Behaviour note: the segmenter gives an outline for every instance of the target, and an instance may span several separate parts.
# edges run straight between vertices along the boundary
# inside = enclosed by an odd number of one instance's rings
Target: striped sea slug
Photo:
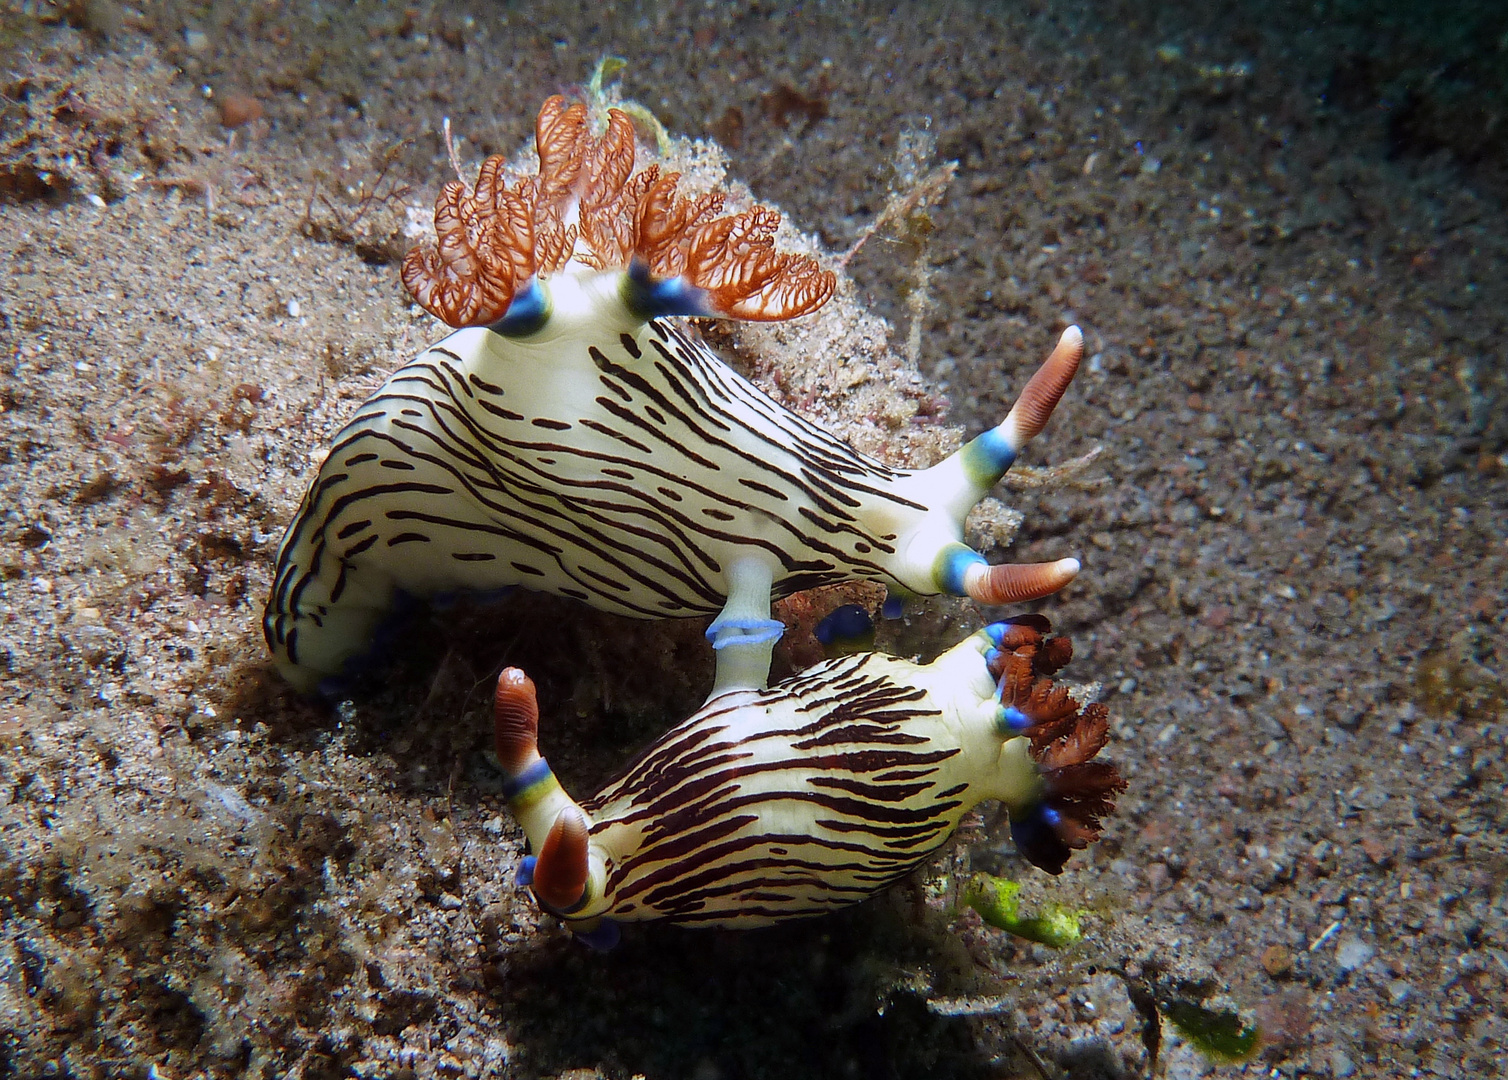
[[[827,661],[769,689],[735,691],[717,698],[652,744],[596,795],[578,804],[565,793],[537,748],[538,709],[533,683],[516,667],[501,672],[495,698],[495,739],[509,804],[533,848],[518,872],[540,902],[593,944],[611,944],[618,922],[662,919],[685,925],[749,927],[820,914],[859,902],[916,868],[948,838],[966,812],[985,799],[1004,803],[1019,853],[1049,873],[1059,873],[1071,852],[1095,840],[1124,783],[1111,763],[1092,760],[1108,739],[1107,710],[1100,704],[1079,705],[1051,677],[1071,657],[1071,646],[1037,615],[988,626],[925,666],[871,652]]]
[[[556,97],[544,103],[536,127],[538,173],[510,178],[500,156],[487,159],[473,188],[446,183],[435,205],[436,246],[416,248],[403,263],[403,281],[424,308],[458,330],[392,375],[340,432],[283,540],[264,617],[265,638],[283,675],[304,691],[342,674],[364,654],[397,597],[523,586],[579,599],[606,611],[642,618],[718,615],[708,633],[719,653],[715,691],[765,685],[780,623],[770,618],[770,599],[818,585],[863,578],[904,594],[954,593],[991,605],[1037,598],[1060,588],[1078,571],[1077,561],[991,566],[961,542],[963,519],[1044,424],[1078,368],[1082,337],[1071,327],[1003,422],[931,469],[908,472],[875,461],[774,402],[720,360],[681,315],[776,321],[809,313],[830,298],[835,278],[810,258],[775,250],[778,213],[760,206],[722,217],[722,195],[682,196],[678,176],[652,164],[636,172],[633,128],[623,111],[608,110],[605,133],[594,136],[586,107]]]

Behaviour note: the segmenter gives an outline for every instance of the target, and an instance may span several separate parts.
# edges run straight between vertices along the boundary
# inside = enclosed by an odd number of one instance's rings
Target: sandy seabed
[[[1508,578],[1508,281],[1501,67],[1503,18],[1452,6],[1457,35],[1310,4],[1255,4],[1216,20],[1181,4],[837,5],[575,5],[6,2],[0,4],[0,344],[0,1077],[397,1076],[825,1077],[1493,1076],[1505,1070],[1505,582]],[[996,420],[1065,324],[1084,327],[1090,359],[1028,460],[1041,466],[1104,450],[1073,482],[999,493],[1025,516],[1010,559],[1083,558],[1080,580],[1040,607],[1076,644],[1075,676],[1104,685],[1128,791],[1102,842],[1044,883],[986,818],[913,880],[840,917],[747,934],[642,928],[605,957],[586,952],[510,884],[520,845],[487,755],[487,680],[506,661],[537,673],[557,770],[582,792],[702,696],[711,675],[699,624],[640,627],[537,596],[419,616],[386,671],[334,709],[294,698],[267,669],[258,623],[276,544],[332,432],[391,369],[439,336],[396,281],[405,224],[449,174],[438,123],[449,115],[472,157],[522,146],[542,98],[574,87],[609,53],[628,58],[621,88],[675,132],[722,142],[731,173],[833,252],[845,251],[919,168],[917,145],[960,164],[950,192],[923,222],[878,234],[851,263],[851,306],[891,320],[862,326],[873,355],[914,357],[921,390],[860,353],[804,356],[736,335],[723,342],[764,386],[878,454],[923,457]],[[1024,879],[1035,893],[1089,909],[1087,942],[1062,954],[1003,935],[956,906],[959,882],[979,868]],[[1202,999],[1261,1025],[1263,1046],[1248,1063],[1214,1065],[1153,1018],[1158,995]],[[934,652],[987,618],[957,602],[931,604],[881,632],[892,651]]]

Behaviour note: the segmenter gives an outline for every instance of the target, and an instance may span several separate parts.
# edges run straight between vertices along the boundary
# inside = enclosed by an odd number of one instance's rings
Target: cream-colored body
[[[1026,738],[1001,735],[995,683],[985,665],[990,639],[981,631],[926,666],[873,653],[829,661],[769,690],[733,692],[718,698],[657,741],[596,796],[580,804],[590,823],[587,896],[566,915],[568,925],[590,929],[603,917],[626,922],[661,918],[688,924],[746,927],[821,913],[857,902],[908,872],[946,840],[966,812],[983,800],[1000,800],[1018,810],[1040,799],[1043,785]],[[570,799],[556,784],[549,796],[517,814],[537,852]]]
[[[769,621],[770,596],[860,577],[912,595],[963,590],[983,572],[982,560],[960,544],[963,516],[1010,463],[966,450],[922,474],[895,470],[866,457],[771,400],[717,358],[690,328],[665,319],[644,320],[629,309],[626,273],[581,271],[550,279],[547,313],[536,332],[514,338],[481,327],[459,330],[393,375],[340,432],[283,541],[263,626],[279,670],[300,689],[309,690],[361,657],[400,593],[416,597],[521,586],[578,598],[602,610],[643,618],[723,614],[713,626],[720,653],[716,692],[764,685],[778,625]],[[1071,577],[1078,564],[1062,559],[1052,589]],[[1017,445],[1032,435],[1012,430],[995,442]]]

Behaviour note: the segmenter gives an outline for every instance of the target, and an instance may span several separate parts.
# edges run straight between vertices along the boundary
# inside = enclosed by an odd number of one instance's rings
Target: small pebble
[[[249,95],[238,93],[231,93],[222,98],[220,104],[220,124],[227,128],[236,128],[260,119],[265,115],[264,107],[257,99]]]
[[[296,319],[302,316],[301,306],[296,299],[290,299],[286,305],[286,309],[289,316]]]
[[[1271,977],[1276,978],[1289,973],[1293,966],[1293,959],[1291,953],[1281,945],[1271,945],[1262,952],[1260,959],[1261,965]]]
[[[1347,972],[1354,971],[1368,962],[1375,953],[1375,949],[1354,936],[1346,936],[1341,939],[1337,947],[1336,960],[1341,970]]]
[[[1355,1074],[1356,1068],[1353,1062],[1345,1051],[1340,1048],[1336,1048],[1331,1051],[1330,1062],[1332,1075],[1336,1077],[1348,1077]]]

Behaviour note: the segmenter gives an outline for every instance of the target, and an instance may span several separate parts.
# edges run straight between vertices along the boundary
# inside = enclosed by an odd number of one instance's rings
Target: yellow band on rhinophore
[[[562,788],[544,758],[540,758],[522,773],[505,783],[504,794],[511,812],[518,818],[526,812]]]

